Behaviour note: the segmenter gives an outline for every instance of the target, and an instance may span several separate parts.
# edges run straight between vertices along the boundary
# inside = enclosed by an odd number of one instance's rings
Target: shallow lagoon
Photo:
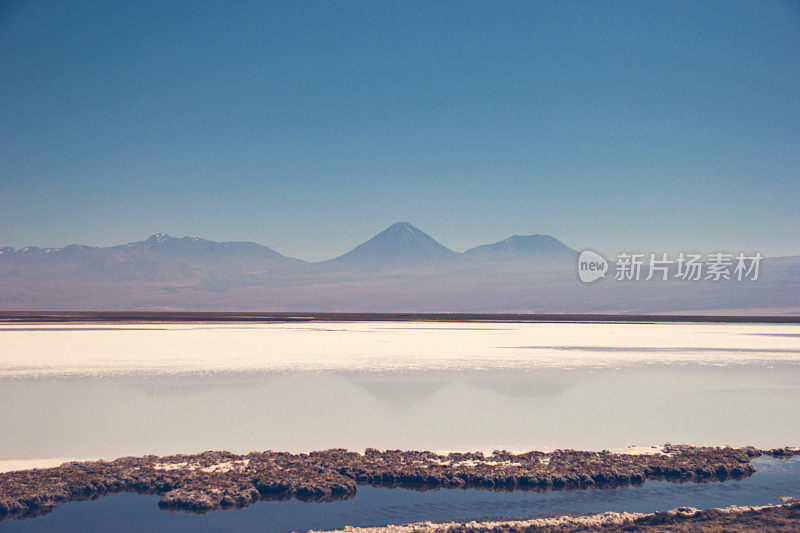
[[[223,448],[238,453],[264,449],[299,451],[337,447],[361,450],[367,447],[445,450],[506,449],[518,450],[563,448],[602,449],[669,442],[769,446],[800,445],[800,326],[751,324],[456,324],[394,323],[271,324],[267,325],[0,326],[0,412],[4,431],[0,432],[0,467],[21,459],[115,457],[125,455],[184,453]]]
[[[643,445],[670,443],[754,445],[764,448],[800,443],[800,366],[749,366],[628,367],[616,369],[451,373],[281,373],[230,375],[4,380],[0,389],[0,408],[4,430],[0,434],[0,460],[63,457],[84,458],[197,452],[212,449],[243,453],[253,450],[305,451],[341,447],[362,451],[365,447],[446,450],[541,449],[614,449],[632,444]]]
[[[212,449],[245,453],[252,450],[304,451],[340,447],[363,451],[365,447],[446,450],[612,449],[665,443],[753,445],[764,448],[800,444],[800,326],[753,324],[457,324],[395,322],[244,325],[0,325],[0,470],[59,463],[70,458],[111,458],[127,455],[191,453]],[[687,505],[699,507],[774,503],[774,497],[800,494],[800,460],[780,461],[757,459],[757,474],[744,480],[705,484],[648,482],[643,487],[542,493],[445,490],[427,492],[361,487],[355,499],[332,503],[262,502],[243,510],[214,512],[205,516],[160,512],[156,497],[123,494],[60,506],[52,514],[34,519],[0,522],[0,531],[83,531],[88,529],[197,531],[270,529],[276,531],[461,518],[616,510],[649,511]]]

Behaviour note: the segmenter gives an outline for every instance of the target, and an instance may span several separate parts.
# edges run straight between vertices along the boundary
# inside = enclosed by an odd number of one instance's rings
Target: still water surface
[[[618,369],[451,373],[294,373],[278,374],[12,380],[0,381],[0,415],[4,423],[0,438],[0,460],[58,457],[86,458],[152,454],[192,453],[211,449],[244,453],[255,450],[305,451],[338,447],[362,451],[365,447],[443,450],[615,449],[626,446],[674,443],[773,446],[800,445],[800,365],[758,366],[627,367]]]
[[[189,453],[212,449],[243,453],[254,450],[302,451],[340,447],[361,451],[366,447],[447,450],[504,448],[514,450],[566,448],[597,449],[665,443],[753,445],[764,447],[800,445],[800,326],[773,324],[492,324],[392,323],[326,323],[322,324],[74,326],[32,325],[0,326],[0,463],[23,459],[116,457],[126,455]]]

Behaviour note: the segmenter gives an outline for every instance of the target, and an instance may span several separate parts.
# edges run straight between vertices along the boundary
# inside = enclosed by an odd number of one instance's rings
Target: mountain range
[[[764,261],[760,280],[748,283],[676,282],[618,282],[608,279],[589,284],[579,282],[576,272],[578,252],[550,235],[512,236],[498,242],[478,246],[461,253],[447,248],[408,222],[398,222],[346,253],[326,261],[310,262],[285,256],[270,248],[253,242],[216,242],[194,237],[172,237],[161,232],[141,241],[107,247],[72,245],[61,248],[0,248],[0,310],[211,310],[399,312],[472,312],[754,314],[800,314],[800,257],[771,258]]]
[[[17,268],[4,273],[21,274],[24,268],[29,272],[35,269],[49,270],[51,274],[74,275],[119,279],[126,277],[140,279],[150,276],[164,276],[176,269],[185,273],[196,273],[202,270],[240,272],[287,267],[302,268],[308,262],[285,256],[270,248],[253,242],[216,242],[194,237],[173,237],[165,233],[157,233],[144,240],[105,248],[75,245],[58,248],[27,247],[22,249],[0,248],[0,267]],[[511,261],[528,261],[576,258],[578,253],[552,237],[544,235],[514,236],[496,243],[473,248],[464,253],[458,253],[444,246],[408,222],[398,222],[341,256],[317,263],[317,267],[330,267],[334,270],[380,271],[385,272],[418,268],[443,267],[466,264],[470,259],[493,259]]]

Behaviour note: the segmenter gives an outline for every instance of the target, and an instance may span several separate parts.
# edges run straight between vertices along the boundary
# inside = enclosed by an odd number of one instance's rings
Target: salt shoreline
[[[243,325],[142,324],[105,327],[96,324],[24,329],[12,324],[0,324],[0,334],[4,348],[0,358],[0,378],[38,378],[139,376],[265,372],[377,372],[520,369],[606,368],[644,364],[685,365],[800,364],[800,324],[558,323],[389,322],[278,323]],[[670,345],[664,345],[665,333]]]
[[[68,462],[82,462],[113,461],[113,458],[105,457],[54,457],[48,458],[10,459],[0,460],[0,473],[24,470],[58,467]],[[662,446],[631,446],[610,450],[613,454],[644,455],[661,453]],[[446,455],[452,453],[479,452],[489,455],[498,447],[486,448],[456,448],[444,450],[432,450],[435,454]],[[523,453],[527,450],[522,447],[503,447],[505,449],[514,453]],[[540,449],[540,451],[547,453],[555,449]]]
[[[372,527],[348,527],[338,530],[326,530],[330,532],[363,533],[506,533],[515,532],[538,533],[551,533],[556,530],[562,533],[595,532],[625,532],[632,531],[660,533],[670,532],[713,531],[764,531],[793,533],[800,529],[800,497],[783,497],[779,505],[749,506],[734,506],[701,510],[690,507],[681,507],[666,511],[650,513],[618,512],[607,512],[581,516],[564,515],[553,517],[536,517],[528,519],[504,520],[425,522]],[[324,533],[319,530],[308,533]]]

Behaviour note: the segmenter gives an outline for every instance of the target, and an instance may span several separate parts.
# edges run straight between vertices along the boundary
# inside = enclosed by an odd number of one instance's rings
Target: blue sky
[[[0,246],[108,245],[142,239],[157,231],[220,240],[255,240],[291,256],[321,260],[344,252],[397,220],[408,220],[456,251],[516,234],[549,233],[574,247],[606,251],[760,251],[769,255],[800,255],[800,2],[162,2],[4,2],[0,7]]]

